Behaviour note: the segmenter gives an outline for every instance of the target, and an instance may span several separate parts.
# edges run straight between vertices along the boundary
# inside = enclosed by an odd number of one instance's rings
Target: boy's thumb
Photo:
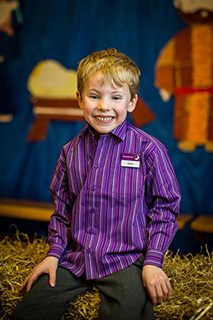
[[[50,276],[49,283],[51,287],[55,287],[55,282],[56,282],[55,278],[55,274],[50,274]]]
[[[55,282],[51,281],[50,284],[51,287],[55,287]]]

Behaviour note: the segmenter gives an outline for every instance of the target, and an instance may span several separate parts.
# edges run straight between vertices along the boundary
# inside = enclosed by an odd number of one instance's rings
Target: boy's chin
[[[98,130],[93,127],[92,126],[92,130],[96,138],[100,138],[101,135],[107,134],[113,130],[114,129],[110,130],[112,129],[106,130],[108,129],[104,130]]]

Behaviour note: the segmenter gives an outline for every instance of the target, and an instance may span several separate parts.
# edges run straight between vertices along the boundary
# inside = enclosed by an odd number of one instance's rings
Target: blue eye
[[[115,100],[120,100],[121,98],[121,96],[113,96],[112,99]]]
[[[96,95],[90,95],[88,96],[92,99],[98,99],[98,96]]]

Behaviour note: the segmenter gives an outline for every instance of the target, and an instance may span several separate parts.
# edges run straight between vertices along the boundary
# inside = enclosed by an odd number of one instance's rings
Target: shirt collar
[[[116,136],[122,140],[124,140],[126,133],[127,128],[127,124],[126,119],[124,122],[113,130],[112,129],[111,133]]]
[[[127,124],[126,119],[123,123],[110,132],[109,134],[112,134],[122,140],[124,140],[126,133],[127,128]],[[87,131],[89,131],[94,137],[94,134],[91,129],[91,127],[87,122],[79,134],[81,135],[82,134]]]

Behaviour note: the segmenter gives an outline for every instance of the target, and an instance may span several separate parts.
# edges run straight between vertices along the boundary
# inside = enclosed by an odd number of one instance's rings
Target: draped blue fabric
[[[101,0],[39,0],[35,1],[21,0],[20,5],[23,16],[23,24],[18,24],[14,13],[13,18],[14,36],[11,37],[0,31],[0,55],[4,55],[5,59],[0,65],[0,113],[13,113],[13,121],[6,123],[0,122],[0,197],[6,197],[46,201],[50,200],[48,187],[61,147],[76,135],[83,128],[84,122],[68,122],[52,121],[49,128],[47,139],[42,142],[27,142],[26,137],[34,117],[27,87],[27,80],[32,70],[41,60],[52,59],[58,61],[67,68],[76,70],[80,60],[91,52],[111,47],[115,47],[130,56],[137,64],[141,70],[141,78],[140,95],[153,111],[156,117],[155,121],[141,128],[164,143],[166,147],[177,176],[182,193],[181,211],[185,213],[191,213],[197,216],[201,214],[213,214],[213,172],[212,168],[213,160],[213,154],[205,152],[204,147],[198,147],[194,153],[185,153],[179,150],[173,136],[173,125],[174,103],[173,97],[168,103],[162,101],[157,89],[153,86],[155,65],[158,55],[169,39],[179,31],[183,29],[186,25],[179,16],[171,0]],[[132,118],[127,119],[132,123]]]

